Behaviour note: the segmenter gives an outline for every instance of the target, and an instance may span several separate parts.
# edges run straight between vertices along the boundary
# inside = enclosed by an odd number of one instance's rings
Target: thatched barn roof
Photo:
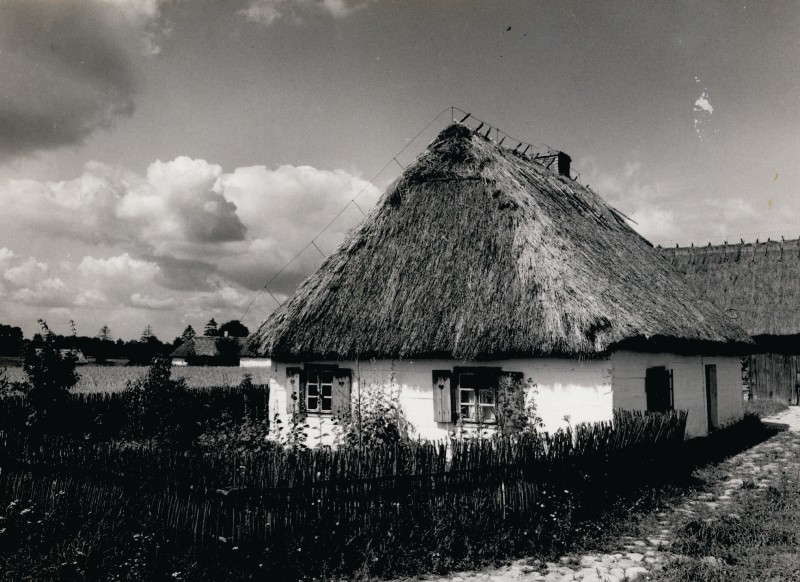
[[[195,336],[190,339],[180,344],[169,356],[173,358],[202,357],[211,358],[220,356],[220,341],[227,341],[236,342],[239,347],[239,355],[243,357],[249,357],[255,355],[250,352],[247,338],[224,338],[216,336]]]
[[[753,336],[780,336],[800,334],[800,240],[788,240],[699,247],[665,248],[660,252],[674,268],[683,274],[686,280],[699,294],[718,306]]]
[[[367,218],[298,290],[293,297],[276,310],[250,339],[256,351],[279,358],[349,359],[356,357],[445,357],[463,360],[532,356],[592,357],[629,342],[669,343],[684,347],[693,342],[721,345],[747,341],[745,333],[713,305],[698,299],[653,248],[591,190],[456,123],[441,132],[428,149],[388,189]]]

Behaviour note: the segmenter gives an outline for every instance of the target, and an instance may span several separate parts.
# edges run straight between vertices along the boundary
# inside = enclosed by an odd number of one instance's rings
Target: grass
[[[745,412],[757,415],[760,418],[764,418],[781,412],[788,409],[788,405],[786,403],[774,400],[766,399],[757,399],[745,401],[744,406]]]
[[[189,388],[222,387],[231,387],[239,385],[246,373],[250,374],[255,384],[269,384],[270,367],[241,368],[233,366],[188,366],[186,367],[173,367],[172,372],[173,378],[186,378]],[[148,368],[147,366],[78,366],[77,371],[80,376],[79,381],[72,391],[80,393],[109,392],[116,392],[124,389],[128,381],[135,380],[144,375]],[[6,374],[9,381],[23,381],[27,378],[21,367],[8,367]]]
[[[763,581],[776,582],[800,580],[800,557],[797,552],[800,536],[800,462],[794,454],[789,462],[779,451],[793,443],[800,444],[800,437],[795,433],[784,433],[773,439],[779,446],[767,452],[764,462],[779,462],[783,470],[764,491],[758,490],[752,480],[745,479],[743,494],[723,513],[701,515],[680,527],[670,550],[679,557],[670,563],[660,572],[651,574],[651,582],[740,582]],[[698,472],[697,476],[708,489],[718,486],[727,475],[712,466]]]

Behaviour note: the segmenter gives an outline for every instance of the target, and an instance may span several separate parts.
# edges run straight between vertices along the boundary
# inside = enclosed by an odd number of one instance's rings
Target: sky
[[[80,335],[94,335],[106,324],[115,338],[137,338],[148,324],[162,340],[173,340],[188,324],[200,331],[208,320],[241,319],[252,331],[330,254],[391,182],[451,120],[450,106],[457,107],[521,140],[568,152],[583,182],[632,219],[632,226],[655,245],[702,244],[800,237],[800,4],[795,2],[643,2],[415,0],[0,0],[0,322],[34,333],[41,317],[58,333],[67,333],[72,319]],[[316,241],[284,270],[280,270],[311,241]],[[269,292],[257,293],[270,279]]]

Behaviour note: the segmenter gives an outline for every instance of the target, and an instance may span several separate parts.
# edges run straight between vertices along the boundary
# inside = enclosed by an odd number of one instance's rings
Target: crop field
[[[246,373],[251,374],[254,384],[268,384],[269,380],[270,368],[266,367],[246,368],[231,366],[198,366],[196,367],[173,367],[172,372],[173,378],[186,378],[188,386],[192,388],[223,387],[230,387],[238,385]],[[136,379],[144,375],[147,370],[146,366],[80,366],[76,369],[81,378],[71,391],[81,393],[108,392],[116,392],[124,389],[128,381]],[[9,381],[21,381],[27,379],[21,367],[8,367],[5,373]]]

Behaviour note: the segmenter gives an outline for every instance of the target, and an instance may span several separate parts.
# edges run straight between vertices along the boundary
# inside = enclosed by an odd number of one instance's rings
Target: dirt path
[[[724,477],[714,491],[696,493],[686,498],[681,504],[671,507],[667,512],[656,514],[657,519],[645,520],[642,530],[644,534],[637,538],[623,537],[617,541],[618,549],[614,553],[569,555],[561,558],[559,563],[540,564],[526,559],[518,560],[507,566],[479,571],[454,573],[446,577],[432,577],[420,579],[429,582],[476,582],[480,581],[503,582],[564,582],[571,581],[594,582],[622,582],[627,580],[644,579],[649,572],[658,569],[673,556],[669,549],[676,531],[691,520],[705,519],[724,514],[734,501],[759,494],[778,478],[789,465],[800,466],[800,407],[790,407],[786,412],[764,419],[765,423],[782,425],[787,431],[726,460],[717,467]]]

